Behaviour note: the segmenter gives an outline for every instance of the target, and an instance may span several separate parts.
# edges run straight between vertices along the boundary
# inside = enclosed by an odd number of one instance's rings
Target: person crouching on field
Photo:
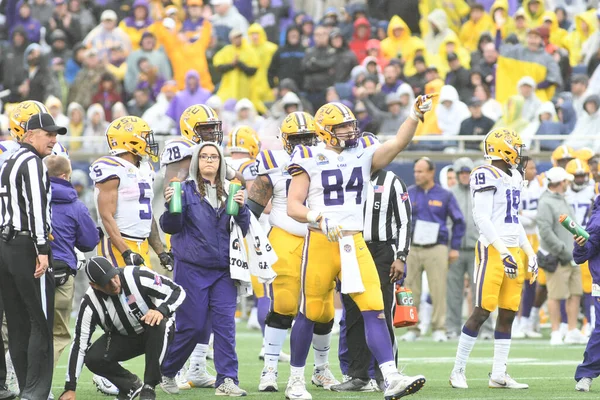
[[[188,296],[176,314],[176,336],[162,367],[163,379],[161,386],[168,393],[178,392],[174,378],[191,354],[198,342],[198,338],[210,333],[205,331],[211,319],[214,338],[216,381],[216,395],[235,396],[245,396],[246,392],[238,387],[238,361],[235,348],[235,315],[237,300],[237,288],[230,274],[230,216],[226,212],[226,164],[220,148],[214,142],[203,142],[194,149],[190,165],[189,179],[182,183],[182,210],[180,214],[170,213],[167,203],[167,211],[160,217],[160,225],[165,233],[172,234],[171,243],[175,259],[174,280],[186,290]],[[250,224],[250,212],[244,201],[244,191],[239,190],[233,198],[239,205],[238,215],[233,217],[245,236]],[[170,202],[174,193],[173,188],[167,187],[164,192],[166,203]]]
[[[574,262],[580,265],[589,260],[589,266],[593,281],[592,290],[593,302],[595,310],[595,326],[584,353],[584,358],[582,363],[578,365],[575,374],[576,386],[576,390],[586,392],[590,391],[592,380],[600,375],[600,197],[597,197],[594,203],[593,211],[587,226],[586,230],[590,235],[587,241],[581,236],[574,235],[576,245],[573,251]]]

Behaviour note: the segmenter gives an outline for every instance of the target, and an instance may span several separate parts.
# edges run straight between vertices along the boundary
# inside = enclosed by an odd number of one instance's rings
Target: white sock
[[[312,343],[314,351],[314,365],[318,368],[323,366],[328,363],[328,357],[330,349],[331,339],[331,333],[327,333],[329,334],[323,335],[313,334]]]
[[[267,325],[265,329],[264,346],[265,344],[264,365],[265,368],[271,368],[276,371],[277,369],[279,357],[281,351],[287,334],[287,329],[280,329],[271,327]]]
[[[300,376],[304,377],[304,375],[305,367],[298,367],[290,366],[290,376]]]
[[[510,349],[511,343],[511,339],[495,339],[494,344],[494,353],[492,370],[491,377],[493,379],[504,379],[506,372],[506,366]]]
[[[538,320],[539,320],[540,315],[539,314],[540,310],[539,307],[532,307],[530,314],[530,318],[535,321]]]
[[[389,375],[398,374],[398,370],[396,366],[394,361],[390,361],[379,365],[379,367],[384,379],[386,380],[391,376]]]
[[[190,360],[190,368],[197,368],[202,370],[206,370],[206,359],[208,351],[208,344],[197,344],[194,349],[191,355]]]
[[[334,326],[340,325],[339,324],[342,318],[343,313],[343,309],[339,308],[341,309],[335,309],[334,314]]]
[[[466,366],[471,352],[475,344],[477,338],[476,336],[472,336],[462,331],[459,340],[454,367],[453,370],[466,370]]]
[[[520,327],[522,331],[528,331],[530,327],[530,321],[529,317],[521,317],[520,322]],[[514,325],[514,322],[513,323]]]

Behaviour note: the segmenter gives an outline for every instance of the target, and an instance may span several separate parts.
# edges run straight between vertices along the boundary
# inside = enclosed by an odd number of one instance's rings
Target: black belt
[[[0,227],[0,238],[5,241],[9,241],[13,239],[18,236],[23,236],[30,237],[32,236],[30,231],[26,230],[19,231],[14,229],[14,227],[10,226],[2,226],[4,227]]]
[[[436,244],[420,245],[413,244],[412,247],[421,248],[425,248],[425,249],[434,247],[440,244],[441,243],[434,243]]]
[[[380,244],[395,245],[396,243],[396,239],[390,239],[386,241],[366,241],[367,246],[368,245],[375,244]]]

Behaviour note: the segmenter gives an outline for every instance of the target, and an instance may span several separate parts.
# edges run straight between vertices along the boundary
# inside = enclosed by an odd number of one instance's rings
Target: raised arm
[[[372,170],[375,171],[383,168],[390,164],[393,160],[410,142],[414,136],[418,125],[419,120],[423,121],[424,114],[432,109],[432,103],[431,99],[437,95],[423,95],[416,98],[410,113],[410,117],[402,124],[393,138],[383,143],[374,153],[372,163]]]

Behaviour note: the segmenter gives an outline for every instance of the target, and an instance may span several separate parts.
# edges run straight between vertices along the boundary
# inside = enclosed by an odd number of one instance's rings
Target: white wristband
[[[504,243],[501,239],[498,239],[492,243],[492,246],[499,252],[502,257],[504,257],[511,254],[510,252]]]
[[[307,213],[306,218],[309,223],[316,223],[318,218],[319,218],[320,214],[319,212],[312,210],[311,210]]]

